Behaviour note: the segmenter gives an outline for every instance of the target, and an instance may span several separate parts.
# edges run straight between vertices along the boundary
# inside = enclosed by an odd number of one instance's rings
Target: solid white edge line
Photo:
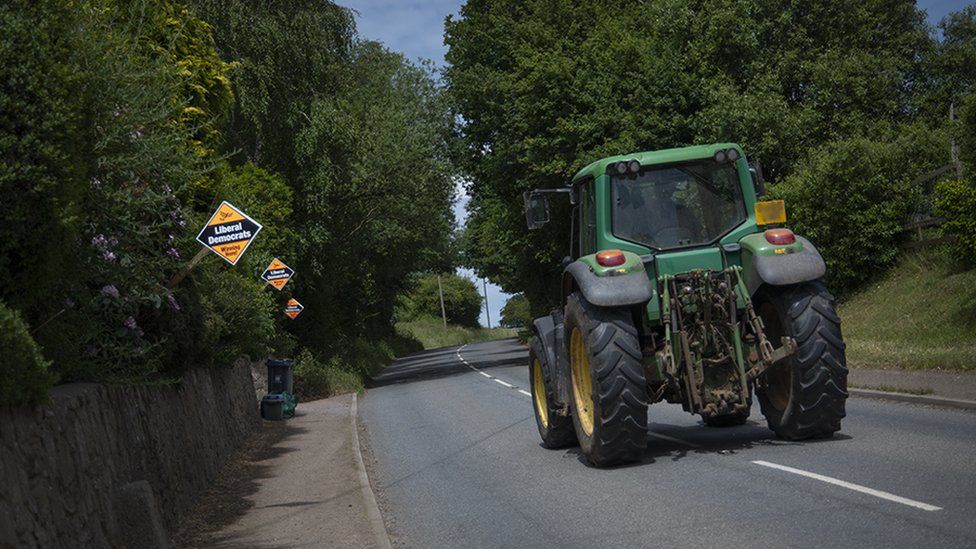
[[[487,378],[491,379],[492,377],[492,376],[482,371],[476,370],[479,374]]]
[[[504,386],[509,388],[513,388],[513,385],[501,380],[497,378],[494,378],[494,381]]]
[[[688,446],[694,448],[700,447],[700,445],[690,442],[651,431],[649,431],[648,434],[653,437],[672,442]]]
[[[520,389],[518,389],[518,392],[526,396],[531,396],[531,393],[527,391]]]
[[[810,478],[866,494],[926,511],[938,511],[943,508],[932,505],[863,486],[838,479],[778,464],[760,460],[756,460],[751,463],[787,472]]]
[[[370,483],[362,456],[358,427],[358,394],[353,392],[350,407],[350,420],[353,431],[352,442],[357,475],[365,505],[367,518],[371,528],[376,547],[383,549],[392,548],[387,530]]]

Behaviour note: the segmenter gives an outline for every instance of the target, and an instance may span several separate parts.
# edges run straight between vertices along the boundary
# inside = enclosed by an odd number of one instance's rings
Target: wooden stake
[[[175,287],[188,275],[190,271],[196,267],[203,258],[208,253],[209,249],[204,247],[194,256],[184,269],[172,278],[167,285],[167,289],[171,290]]]

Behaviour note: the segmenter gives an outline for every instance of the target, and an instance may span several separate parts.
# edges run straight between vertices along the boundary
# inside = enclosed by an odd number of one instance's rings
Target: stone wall
[[[95,384],[70,384],[53,388],[49,404],[32,408],[0,409],[0,547],[115,547],[165,544],[166,532],[173,532],[184,513],[208,487],[231,454],[260,423],[250,365],[242,363],[230,370],[196,370],[188,373],[180,384],[168,386],[111,386]]]

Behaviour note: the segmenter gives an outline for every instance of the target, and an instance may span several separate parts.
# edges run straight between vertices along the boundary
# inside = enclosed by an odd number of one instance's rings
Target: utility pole
[[[490,313],[487,290],[486,281],[483,277],[483,288],[485,304],[485,310],[486,314],[487,326],[489,329],[491,328]]]
[[[446,312],[445,308],[443,292],[441,281],[441,277],[439,273],[437,276],[440,304],[442,315],[443,324],[444,328],[447,328]]]

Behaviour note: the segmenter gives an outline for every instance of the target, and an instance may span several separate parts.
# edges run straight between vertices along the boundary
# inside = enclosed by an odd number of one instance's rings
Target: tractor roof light
[[[626,263],[626,258],[623,252],[620,250],[612,249],[614,250],[605,250],[596,254],[596,260],[598,264],[604,267],[616,267]]]
[[[637,174],[640,170],[641,166],[638,160],[635,159],[630,161],[627,165],[628,167],[628,171],[633,174]]]
[[[618,175],[622,175],[628,172],[628,167],[627,162],[621,161],[616,163],[615,167],[615,171],[616,171]]]
[[[774,245],[789,245],[795,243],[796,240],[795,235],[790,229],[782,228],[770,229],[765,231],[764,234],[766,241]]]
[[[734,148],[730,148],[728,149],[720,149],[714,153],[713,158],[716,163],[722,164],[728,162],[735,163],[741,156],[738,150]]]

